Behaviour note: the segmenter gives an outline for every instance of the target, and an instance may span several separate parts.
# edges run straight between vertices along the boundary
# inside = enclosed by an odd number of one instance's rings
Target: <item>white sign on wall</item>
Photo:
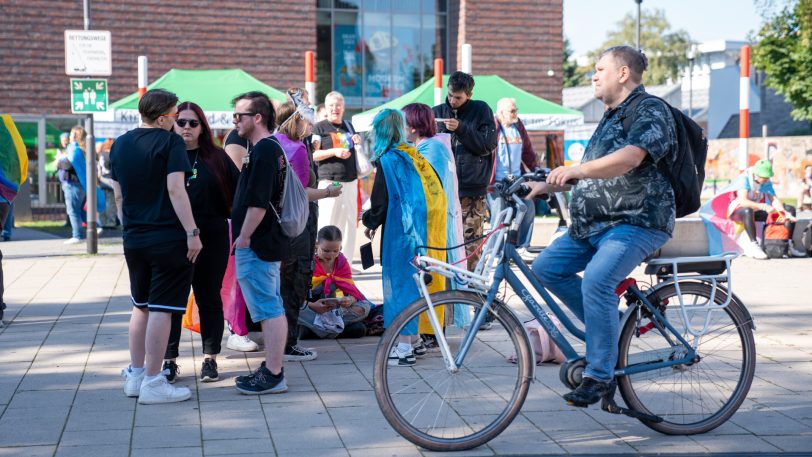
[[[75,76],[111,76],[112,70],[111,35],[110,31],[104,31],[94,30],[90,31],[80,30],[65,30],[65,67],[66,75]]]

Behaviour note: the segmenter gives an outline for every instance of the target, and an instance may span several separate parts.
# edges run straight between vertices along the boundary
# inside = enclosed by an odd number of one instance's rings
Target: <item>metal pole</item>
[[[748,165],[748,149],[749,127],[749,90],[750,45],[744,45],[740,51],[740,93],[739,97],[740,105],[738,166],[739,170],[745,170]]]
[[[640,35],[641,37],[641,4],[643,0],[634,0],[637,4],[637,12],[636,35],[636,48],[641,51]]]
[[[86,174],[87,230],[86,236],[87,254],[97,254],[98,250],[97,224],[96,191],[96,182],[97,178],[96,167],[95,145],[93,115],[88,113],[85,124],[87,135],[85,155],[86,165]],[[90,0],[83,0],[84,12],[84,30],[90,30],[91,25],[90,14]]]

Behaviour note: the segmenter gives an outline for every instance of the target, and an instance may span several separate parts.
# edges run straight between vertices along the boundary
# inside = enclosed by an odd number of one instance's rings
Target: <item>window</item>
[[[374,107],[407,93],[433,76],[433,59],[438,57],[446,59],[447,53],[446,22],[446,0],[424,0],[407,2],[395,0],[319,0],[317,4],[317,75],[318,97],[320,101],[332,89],[343,93],[348,110],[357,111]]]

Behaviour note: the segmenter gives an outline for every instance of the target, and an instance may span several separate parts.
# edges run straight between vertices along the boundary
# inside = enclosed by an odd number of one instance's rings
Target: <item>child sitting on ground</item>
[[[351,268],[346,258],[341,252],[342,234],[339,228],[333,225],[324,227],[318,231],[316,243],[315,266],[310,294],[299,316],[301,338],[360,338],[367,334],[367,326],[364,322],[375,306],[362,295],[353,282]]]

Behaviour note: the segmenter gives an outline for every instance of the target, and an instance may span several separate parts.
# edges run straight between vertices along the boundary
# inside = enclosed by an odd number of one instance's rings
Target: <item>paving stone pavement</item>
[[[84,245],[66,247],[56,238],[32,239],[19,229],[13,242],[2,243],[7,302],[6,325],[0,328],[0,456],[125,456],[170,455],[174,457],[228,455],[327,456],[426,456],[435,454],[416,447],[394,432],[380,413],[372,389],[372,360],[379,339],[306,341],[320,353],[314,362],[286,363],[288,394],[253,397],[239,395],[233,388],[233,377],[258,367],[261,353],[240,353],[224,348],[218,360],[222,381],[206,384],[195,381],[202,361],[199,336],[184,330],[178,362],[182,370],[178,384],[192,389],[192,400],[176,404],[143,406],[122,394],[120,371],[128,362],[127,333],[130,306],[128,278],[120,244],[106,239],[98,256],[83,255]],[[652,431],[632,418],[607,414],[594,407],[586,409],[568,407],[559,396],[568,390],[558,381],[558,366],[540,366],[521,414],[503,434],[484,446],[458,455],[626,455],[735,453],[741,455],[806,453],[812,450],[812,297],[812,259],[757,261],[739,258],[733,265],[733,288],[755,316],[758,359],[755,379],[747,400],[729,422],[709,433],[696,436],[668,436]],[[360,288],[374,301],[381,301],[380,272],[374,269],[356,277]]]

